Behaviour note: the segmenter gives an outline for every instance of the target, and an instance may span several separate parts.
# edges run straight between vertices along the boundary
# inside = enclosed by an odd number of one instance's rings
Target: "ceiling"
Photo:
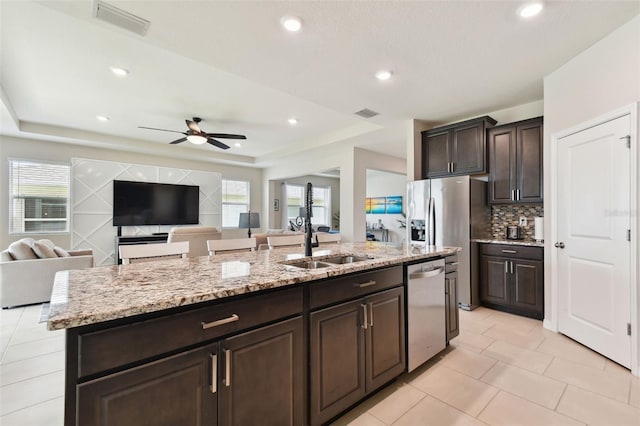
[[[522,1],[173,1],[163,0],[127,1],[111,0],[106,2],[151,22],[145,37],[93,18],[94,0],[58,1],[23,1],[0,0],[2,134],[251,166],[268,166],[284,155],[319,146],[349,142],[357,146],[405,158],[405,123],[409,118],[442,123],[543,99],[543,78],[640,12],[640,1],[547,1],[541,16],[526,21],[516,15]],[[246,134],[241,146],[222,151],[209,145],[167,145],[180,135],[137,128],[143,126],[185,131],[184,119],[201,116],[203,131]],[[296,34],[284,32],[279,21],[286,14],[303,18],[303,30]],[[393,71],[393,78],[382,83],[374,78],[375,71],[385,68]],[[366,107],[381,114],[368,120],[353,114]],[[127,77],[115,77],[108,67],[117,65],[131,71]],[[300,120],[295,127],[286,122],[291,116]],[[109,116],[110,122],[98,122],[96,115]]]

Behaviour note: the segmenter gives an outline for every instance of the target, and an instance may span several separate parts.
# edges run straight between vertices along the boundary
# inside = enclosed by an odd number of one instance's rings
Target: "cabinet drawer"
[[[163,354],[168,352],[222,336],[230,334],[302,312],[303,306],[302,287],[253,296],[238,300],[232,300],[211,306],[98,331],[82,333],[78,336],[79,357],[78,376],[82,377]]]
[[[310,285],[310,308],[313,309],[322,306],[377,292],[381,290],[398,286],[403,285],[403,279],[402,266],[394,266],[394,267],[342,277],[322,282],[316,283]]]
[[[514,245],[496,244],[481,244],[481,254],[506,257],[512,257],[536,260],[543,260],[544,254],[542,247],[534,247]]]

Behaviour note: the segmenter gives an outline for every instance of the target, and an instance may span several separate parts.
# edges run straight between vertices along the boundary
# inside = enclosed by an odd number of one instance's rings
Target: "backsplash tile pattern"
[[[521,204],[511,205],[507,204],[505,205],[492,205],[491,210],[491,232],[494,239],[504,239],[506,236],[506,230],[507,226],[518,225],[520,216],[527,217],[527,226],[522,227],[524,236],[524,240],[532,240],[534,237],[534,218],[544,216],[543,204]]]

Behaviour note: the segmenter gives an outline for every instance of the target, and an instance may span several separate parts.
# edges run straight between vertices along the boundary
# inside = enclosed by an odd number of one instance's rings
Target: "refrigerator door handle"
[[[427,244],[431,246],[435,245],[436,237],[435,232],[436,234],[436,218],[435,199],[430,196],[428,204],[428,236],[425,240]]]

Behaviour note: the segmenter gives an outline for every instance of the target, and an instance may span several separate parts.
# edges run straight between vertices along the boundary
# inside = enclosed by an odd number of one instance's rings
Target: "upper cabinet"
[[[491,204],[539,203],[543,202],[543,117],[536,118],[491,128],[487,132],[487,137],[489,148],[489,198]]]
[[[483,173],[487,172],[486,149],[486,142],[485,137],[486,129],[496,124],[495,120],[487,115],[478,118],[437,128],[422,132],[422,178],[433,178]]]

